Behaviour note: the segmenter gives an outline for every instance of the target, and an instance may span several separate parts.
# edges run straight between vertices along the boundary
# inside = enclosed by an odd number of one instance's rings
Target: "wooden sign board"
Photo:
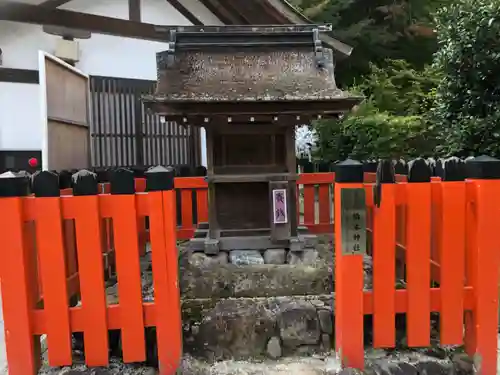
[[[284,224],[288,223],[287,208],[287,193],[286,189],[275,189],[272,191],[273,195],[273,204],[274,220],[274,224]]]
[[[341,189],[341,215],[342,255],[365,255],[367,251],[366,220],[366,201],[365,190],[362,188],[355,188],[351,189]]]

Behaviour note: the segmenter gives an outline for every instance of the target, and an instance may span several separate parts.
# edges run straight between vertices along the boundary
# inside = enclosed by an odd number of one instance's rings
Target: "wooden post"
[[[10,171],[0,175],[0,219],[0,225],[3,231],[2,239],[3,243],[0,253],[0,270],[4,324],[4,330],[9,333],[5,336],[7,357],[10,375],[37,375],[40,364],[40,344],[31,333],[30,314],[35,305],[35,299],[38,293],[34,293],[33,277],[29,276],[29,259],[36,255],[30,252],[24,233],[23,206],[23,197],[28,194],[29,179],[20,177]]]
[[[464,304],[463,298],[465,267],[466,198],[465,165],[463,161],[456,159],[449,159],[444,164],[440,162],[436,164],[440,169],[443,182],[437,183],[440,197],[439,201],[441,209],[440,216],[436,218],[437,222],[433,224],[439,233],[437,250],[439,254],[441,299],[440,320],[440,341],[442,345],[460,345],[463,341]]]
[[[498,298],[498,287],[500,260],[500,244],[497,239],[496,234],[500,232],[500,201],[497,196],[500,189],[500,160],[486,156],[481,156],[467,161],[467,175],[474,187],[475,193],[475,222],[468,229],[473,231],[475,246],[473,252],[471,281],[474,289],[474,296],[475,300],[472,321],[467,322],[469,325],[468,330],[474,329],[473,338],[468,344],[468,352],[473,353],[475,366],[478,374],[485,375],[497,373],[497,364]]]
[[[104,271],[102,257],[102,220],[99,213],[98,186],[96,175],[88,170],[81,170],[72,176],[74,186],[73,191],[74,197],[72,198],[75,215],[75,220],[80,286],[82,303],[82,310],[88,323],[84,330],[85,359],[88,366],[108,366],[108,337],[107,312],[104,279]]]
[[[54,366],[68,366],[72,364],[72,354],[70,318],[68,306],[68,292],[64,243],[63,234],[63,225],[58,175],[48,171],[37,172],[33,177],[33,189],[35,196],[36,215],[35,220],[36,236],[42,283],[44,288],[43,293],[44,311],[47,330],[47,343],[50,348],[49,357],[49,365]]]
[[[118,288],[119,302],[121,309],[121,335],[123,355],[123,360],[128,363],[145,361],[146,355],[144,328],[144,317],[142,301],[141,274],[139,256],[139,237],[137,231],[137,218],[134,179],[133,171],[121,168],[110,173],[112,203],[112,214],[116,260],[116,266],[118,278]]]
[[[408,304],[407,309],[407,324],[408,346],[415,347],[426,347],[430,345],[430,265],[431,221],[431,171],[425,159],[415,159],[409,166],[408,182],[405,186],[405,198],[407,207],[406,216],[406,259]]]
[[[363,255],[366,251],[366,208],[364,199],[363,178],[363,167],[361,163],[350,159],[336,165],[335,186],[335,241],[337,245],[335,251],[335,290],[336,296],[335,319],[336,331],[335,329],[336,349],[340,356],[344,367],[364,368],[363,325],[364,318],[363,303],[364,276],[363,269]]]
[[[182,324],[180,312],[180,299],[177,276],[177,254],[175,228],[175,216],[174,169],[159,166],[149,170],[146,174],[147,188],[149,199],[151,239],[155,313],[158,318],[156,322],[157,346],[158,358],[161,375],[174,375],[181,359],[182,341],[181,334]]]
[[[395,267],[396,251],[396,199],[395,170],[391,160],[381,160],[377,169],[376,200],[373,212],[373,329],[373,346],[391,348],[395,346],[395,302],[394,298],[395,292],[394,280],[396,271]]]

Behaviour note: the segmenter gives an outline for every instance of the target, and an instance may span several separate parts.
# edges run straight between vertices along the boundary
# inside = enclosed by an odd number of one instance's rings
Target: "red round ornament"
[[[30,158],[28,162],[29,166],[33,168],[34,168],[38,166],[38,160],[35,158]]]

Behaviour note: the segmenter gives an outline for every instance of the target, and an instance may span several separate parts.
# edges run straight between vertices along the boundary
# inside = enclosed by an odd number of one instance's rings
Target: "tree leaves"
[[[315,125],[319,139],[319,154],[321,158],[333,161],[352,157],[364,160],[375,158],[391,158],[429,156],[434,154],[436,145],[434,132],[435,128],[428,120],[428,113],[434,102],[436,90],[440,77],[437,71],[431,67],[426,67],[423,71],[413,70],[407,62],[400,60],[386,60],[383,68],[373,64],[370,65],[371,72],[360,85],[355,88],[366,96],[367,100],[355,111],[349,114],[340,121],[322,121]]]
[[[500,23],[495,21],[500,11],[500,0],[460,0],[437,12],[437,25],[439,49],[436,55],[434,66],[443,72],[443,78],[438,87],[436,105],[434,112],[434,121],[440,124],[443,136],[441,142],[440,151],[446,154],[466,155],[470,154],[485,153],[495,156],[500,156],[500,144],[497,136],[500,132],[500,45],[497,40],[500,33]]]

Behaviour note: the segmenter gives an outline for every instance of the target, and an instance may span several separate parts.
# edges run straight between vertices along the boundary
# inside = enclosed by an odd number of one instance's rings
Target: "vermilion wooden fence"
[[[155,170],[148,177],[148,193],[135,193],[133,175],[123,171],[117,172],[110,187],[111,194],[97,194],[98,188],[94,174],[82,173],[71,195],[60,196],[57,176],[45,171],[34,179],[35,196],[26,196],[27,180],[19,177],[0,179],[0,225],[4,242],[0,254],[0,268],[7,355],[10,375],[38,374],[39,360],[39,335],[46,334],[49,350],[49,365],[54,366],[72,365],[71,332],[83,332],[85,341],[85,361],[90,366],[106,366],[108,362],[108,330],[120,330],[124,361],[128,363],[145,361],[146,357],[145,327],[156,327],[158,351],[161,374],[175,374],[181,355],[181,333],[180,300],[177,279],[177,257],[175,223],[175,194],[173,188],[173,171]],[[138,222],[145,216],[149,217],[149,234],[152,250],[154,302],[143,302],[139,258]],[[103,220],[111,220],[118,278],[119,304],[107,305],[102,256],[108,229],[103,228]],[[74,287],[69,281],[77,273],[67,267],[74,262],[68,259],[65,222],[74,223],[74,232],[70,236],[76,240],[76,246],[70,245],[70,249],[76,252],[78,285]],[[77,291],[81,298],[81,306],[70,307],[70,295]]]
[[[312,233],[331,233],[333,230],[333,218],[332,199],[334,179],[335,174],[329,172],[325,173],[312,173],[300,174],[297,182],[300,191],[303,197],[303,215],[298,210],[297,214],[300,224],[307,226]],[[181,207],[180,222],[177,227],[177,239],[182,240],[191,239],[198,223],[208,221],[208,185],[203,177],[177,177],[175,180],[175,189],[179,191],[177,195],[181,202],[176,207]],[[135,179],[136,192],[145,192],[145,180],[141,178]],[[109,184],[102,184],[103,192],[109,192]],[[144,228],[142,235],[147,239],[147,232]],[[195,219],[193,212],[198,213]],[[194,193],[195,199],[192,198]],[[193,204],[197,207],[194,209]]]
[[[500,261],[500,243],[494,234],[500,230],[500,201],[497,193],[500,188],[500,179],[493,179],[489,169],[484,180],[440,181],[425,182],[421,180],[381,184],[382,198],[379,208],[373,204],[372,186],[355,179],[337,178],[344,182],[335,184],[335,196],[339,197],[342,189],[363,188],[367,194],[367,208],[371,210],[373,271],[373,290],[364,290],[363,254],[343,254],[341,220],[335,222],[336,251],[335,276],[336,298],[336,348],[341,354],[344,365],[362,369],[364,365],[364,315],[373,315],[373,345],[378,348],[395,348],[395,313],[405,313],[407,322],[407,344],[411,347],[430,347],[431,329],[430,312],[440,313],[440,341],[442,345],[459,345],[465,343],[467,352],[474,358],[477,373],[485,375],[495,374],[497,370],[498,281]],[[402,217],[401,232],[404,236],[404,255],[406,262],[406,289],[395,290],[395,262],[398,238],[397,228]],[[335,215],[339,218],[342,211],[341,202],[337,199],[335,203]],[[360,174],[351,172],[362,165],[344,165],[352,177]],[[432,272],[437,272],[440,286],[432,287]],[[430,265],[429,260],[434,256],[438,256],[437,268]],[[415,168],[426,169],[425,163],[419,163]]]
[[[47,333],[50,365],[59,366],[71,363],[70,332],[84,332],[88,365],[106,365],[108,360],[107,333],[109,329],[121,329],[125,362],[144,361],[144,327],[157,326],[159,358],[165,375],[173,372],[180,355],[180,323],[175,239],[190,239],[197,222],[206,222],[208,215],[207,186],[203,178],[176,178],[174,183],[181,201],[180,223],[176,223],[174,190],[146,192],[147,179],[135,179],[125,172],[125,183],[117,175],[114,182],[98,186],[94,179],[90,185],[103,194],[86,194],[83,187],[59,191],[48,173],[43,189],[33,197],[20,197],[19,179],[0,179],[0,226],[4,231],[0,265],[10,375],[34,374],[38,367],[37,336]],[[398,184],[383,184],[381,206],[376,208],[373,203],[373,185],[376,175],[364,173],[364,182],[334,183],[335,173],[300,174],[298,182],[303,208],[303,222],[313,233],[333,233],[334,214],[330,207],[335,200],[335,217],[340,216],[340,190],[360,186],[366,191],[371,246],[367,249],[373,257],[373,291],[363,290],[363,257],[342,255],[339,244],[336,248],[336,341],[346,365],[363,368],[363,315],[372,314],[374,321],[374,347],[395,347],[394,315],[407,312],[409,346],[428,346],[430,342],[430,311],[441,314],[441,340],[443,344],[459,344],[465,341],[468,353],[481,356],[482,374],[489,375],[496,360],[497,285],[487,280],[498,280],[498,246],[489,234],[498,232],[500,225],[496,220],[500,210],[494,190],[500,188],[498,181],[441,181],[435,177],[432,182],[418,183],[406,182],[406,176],[397,176]],[[139,255],[144,252],[146,241],[152,241],[155,303],[144,303],[140,294]],[[119,290],[119,305],[106,306],[103,275],[108,266],[117,269]],[[407,289],[395,290],[395,257],[404,260]],[[342,244],[339,219],[335,223],[336,243]],[[81,294],[82,306],[74,306],[69,297]],[[429,281],[437,281],[439,287],[433,289]],[[466,334],[462,334],[464,313]],[[103,254],[110,262],[101,262]],[[193,210],[193,190],[196,206]],[[157,179],[149,177],[152,185]],[[146,230],[146,216],[150,226]]]
[[[308,173],[304,174],[300,174],[297,182],[299,189],[303,195],[303,220],[300,220],[300,212],[297,212],[301,225],[307,226],[312,233],[331,233],[333,230],[333,213],[331,207],[334,178],[334,173]],[[177,231],[178,239],[188,239],[192,237],[197,223],[208,221],[208,197],[207,190],[208,186],[203,177],[180,177],[175,179],[175,188],[180,190],[181,207],[182,207],[181,221]],[[198,218],[196,223],[194,223],[193,216],[193,207],[192,192],[195,192]],[[300,203],[296,206],[300,207]]]

